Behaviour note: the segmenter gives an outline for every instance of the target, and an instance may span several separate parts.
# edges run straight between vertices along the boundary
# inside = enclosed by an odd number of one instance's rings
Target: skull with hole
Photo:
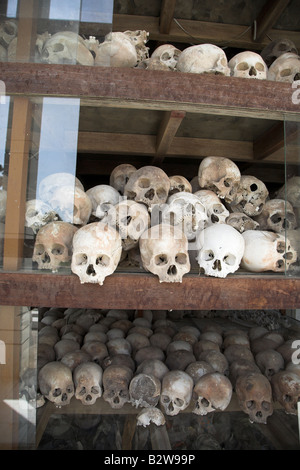
[[[183,50],[179,56],[177,63],[177,70],[181,72],[203,74],[209,74],[230,76],[230,72],[226,55],[224,51],[216,45],[210,44],[201,44],[197,45],[191,46]]]
[[[102,396],[102,381],[103,371],[101,367],[94,362],[86,362],[81,364],[76,367],[73,373],[73,377],[75,389],[75,395],[76,399],[80,400],[83,405],[93,405],[98,398]]]
[[[292,83],[300,79],[300,56],[294,53],[289,52],[283,54],[276,59],[269,68],[267,78],[272,81]]]
[[[139,240],[140,253],[143,266],[146,270],[158,276],[160,282],[182,282],[182,276],[190,271],[190,264],[188,250],[188,242],[184,233],[177,227],[164,224],[160,224],[152,227],[143,233]]]
[[[159,46],[155,49],[151,55],[151,60],[153,59],[157,59],[159,63],[166,67],[166,69],[173,71],[175,71],[177,65],[178,59],[181,53],[179,49],[174,46],[170,44],[164,44]]]
[[[122,32],[111,32],[106,35],[104,42],[101,43],[96,51],[95,62],[95,66],[120,67],[127,67],[131,68],[136,66],[138,62],[137,51],[134,45],[129,36]]]
[[[201,271],[203,271],[205,275],[224,278],[229,274],[238,270],[244,253],[244,247],[245,243],[242,235],[235,229],[229,225],[225,224],[216,224],[210,226],[199,232],[196,240],[197,250],[197,254],[196,259],[199,265]]]
[[[90,200],[92,205],[92,215],[98,219],[98,220],[102,220],[107,214],[110,209],[122,200],[122,198],[119,193],[116,189],[109,185],[98,185],[91,188],[86,191],[86,193]]]
[[[46,364],[40,369],[38,376],[38,381],[40,392],[50,401],[54,403],[56,407],[64,406],[69,404],[71,399],[74,395],[74,386],[71,369],[59,361],[54,361]]]
[[[222,203],[220,199],[214,191],[202,189],[204,190],[195,191],[194,195],[198,197],[206,210],[208,219],[207,218],[206,226],[212,225],[216,223],[225,223],[228,216],[229,216],[229,212],[226,208]]]
[[[125,186],[124,194],[128,199],[132,199],[147,206],[150,212],[155,204],[164,204],[167,200],[170,188],[170,180],[166,173],[161,169],[155,166],[145,166],[135,171],[130,177]]]
[[[48,223],[58,220],[58,216],[56,212],[52,209],[50,205],[41,200],[37,199],[33,199],[26,202],[25,217],[25,226],[31,228],[34,234],[36,234],[40,228],[44,226]]]
[[[175,416],[181,411],[185,410],[188,406],[190,402],[192,397],[193,387],[193,380],[185,371],[174,370],[167,373],[163,378],[161,388],[160,403],[166,415],[171,416]]]
[[[192,193],[192,187],[188,180],[184,177],[180,175],[169,176],[170,184],[170,188],[168,196],[172,196],[174,194],[179,192]]]
[[[136,50],[137,56],[137,65],[145,60],[149,58],[149,49],[146,45],[147,41],[148,43],[149,34],[148,32],[144,30],[140,30],[132,31],[129,30],[124,32],[124,33],[129,39],[134,46]]]
[[[83,38],[71,31],[63,31],[52,35],[49,39],[45,41],[40,58],[42,62],[50,64],[76,64],[90,66],[94,66],[94,56],[88,48]]]
[[[233,212],[242,212],[250,217],[257,216],[261,213],[263,209],[269,194],[268,190],[266,186],[262,181],[257,178],[253,176],[247,175],[242,175],[239,186],[237,198],[230,203],[230,207]]]
[[[136,169],[133,165],[129,164],[121,164],[114,168],[110,175],[110,177],[109,184],[118,191],[120,195],[123,195],[125,186],[128,181],[131,174],[135,172],[137,170]]]
[[[103,222],[106,222],[117,229],[122,239],[122,249],[127,252],[138,245],[140,236],[150,225],[150,216],[146,206],[143,204],[130,200],[123,200],[118,203],[109,209],[107,216],[103,218]]]
[[[121,238],[117,230],[110,226],[101,222],[95,222],[79,228],[73,239],[73,252],[71,266],[72,272],[78,276],[81,283],[97,283],[102,285],[106,277],[110,275],[115,271],[120,260],[122,249]]]
[[[272,376],[278,372],[284,369],[284,360],[281,354],[277,351],[273,349],[266,349],[266,350],[258,352],[255,357],[256,364],[257,364],[263,374],[271,381]]]
[[[180,228],[190,242],[195,239],[197,231],[203,229],[207,220],[207,214],[204,206],[197,196],[193,194],[185,192],[178,192],[169,197],[167,203],[162,210],[162,223],[171,225]]]
[[[260,54],[269,68],[273,62],[280,56],[285,53],[289,52],[293,53],[298,54],[298,51],[295,45],[291,40],[285,38],[281,38],[271,42],[262,50]]]
[[[267,78],[267,74],[268,68],[261,55],[252,51],[244,51],[237,54],[230,60],[228,64],[231,72],[231,76],[245,78],[251,78],[263,80]]]
[[[217,372],[209,372],[211,373],[204,374],[196,383],[193,389],[193,399],[196,401],[195,406],[192,412],[198,415],[204,415],[216,411],[224,411],[230,403],[232,395],[232,385],[229,379],[225,376]]]
[[[272,415],[273,411],[272,394],[272,389],[269,381],[262,373],[250,373],[243,375],[241,375],[237,378],[235,388],[239,404],[242,410],[249,416],[250,422],[262,424],[267,424],[267,418]]]
[[[271,377],[271,383],[273,392],[274,400],[279,402],[283,407],[286,413],[289,414],[297,415],[297,404],[300,399],[300,379],[299,375],[291,371],[280,371]]]
[[[71,185],[66,186],[62,186],[54,191],[52,196],[49,200],[49,204],[53,210],[57,213],[61,221],[72,223],[75,225],[86,225],[89,220],[92,210],[92,204],[86,192],[78,187]]]
[[[241,262],[241,267],[251,272],[262,272],[266,271],[283,272],[289,269],[290,265],[296,262],[297,258],[297,253],[292,247],[288,239],[282,234],[269,231],[257,230],[248,230],[242,234],[245,242],[245,247],[243,256]]]
[[[119,409],[123,407],[125,403],[130,402],[129,387],[133,374],[132,370],[128,367],[125,366],[111,365],[104,370],[103,375],[103,387],[104,391],[103,395],[103,399],[110,404],[111,408],[115,409]]]
[[[296,228],[297,224],[296,217],[292,206],[289,202],[282,199],[269,199],[264,205],[261,212],[254,220],[258,222],[261,230],[268,230],[279,233],[283,233],[287,230],[292,230]]]
[[[70,263],[72,255],[72,241],[74,236],[78,229],[67,222],[55,221],[49,223],[42,227],[41,227],[36,236],[34,247],[32,260],[38,264],[38,269],[48,269],[55,273],[59,268]]]
[[[220,157],[210,156],[204,158],[199,165],[198,178],[199,185],[201,189],[207,189],[211,190],[217,194],[219,198],[224,199],[225,202],[230,203],[236,198],[236,194],[240,184],[241,174],[237,165],[231,160],[225,157]]]
[[[234,212],[230,214],[229,215],[226,220],[226,224],[230,225],[241,233],[241,234],[247,230],[255,230],[259,228],[259,223],[254,220],[250,217],[242,212]]]
[[[153,375],[149,374],[141,373],[134,376],[131,381],[129,386],[129,390],[130,400],[131,404],[136,407],[143,407],[156,406],[159,401],[161,389],[161,383],[159,379]]]

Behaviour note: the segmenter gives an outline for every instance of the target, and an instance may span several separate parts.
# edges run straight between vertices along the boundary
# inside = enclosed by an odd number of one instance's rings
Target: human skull
[[[132,378],[133,374],[132,370],[128,367],[124,366],[111,365],[104,370],[103,375],[103,390],[104,388],[103,399],[108,402],[113,409],[119,409],[123,407],[125,403],[130,402],[129,388],[130,382]]]
[[[137,417],[137,426],[141,426],[145,427],[152,423],[153,423],[157,426],[160,426],[165,424],[165,418],[163,414],[158,408],[154,407],[143,408],[138,414]]]
[[[255,360],[262,373],[271,381],[272,376],[278,372],[284,369],[284,360],[281,354],[277,351],[273,349],[268,349],[259,352],[255,357]]]
[[[167,373],[163,378],[162,382],[160,399],[160,403],[165,413],[170,416],[174,416],[188,407],[192,397],[193,387],[193,380],[185,371],[174,370]]]
[[[229,369],[229,378],[232,384],[233,390],[235,390],[236,382],[238,377],[242,375],[246,375],[250,373],[259,373],[261,372],[259,367],[258,366],[254,361],[247,359],[240,358],[235,360],[231,362]]]
[[[11,20],[3,21],[0,25],[0,41],[2,46],[6,49],[12,41],[17,35],[18,30],[18,26],[17,23]]]
[[[229,203],[233,201],[239,186],[241,175],[239,168],[233,161],[225,157],[220,157],[210,156],[203,159],[199,165],[198,176],[199,185],[201,189],[208,189],[214,192],[222,199]]]
[[[103,218],[103,221],[116,228],[121,236],[122,242],[122,247],[124,251],[127,251],[137,246],[138,246],[140,236],[150,225],[150,216],[146,206],[143,204],[130,200],[123,200],[118,203],[109,209],[107,216]]]
[[[221,373],[215,372],[209,372],[211,373],[204,374],[196,383],[193,389],[193,399],[196,401],[195,406],[192,412],[198,415],[204,415],[216,411],[224,411],[230,403],[232,395],[232,385],[229,379]]]
[[[192,193],[192,187],[188,180],[184,177],[180,175],[169,176],[170,184],[169,197],[178,192]]]
[[[70,368],[72,372],[72,374],[76,367],[83,363],[91,361],[91,357],[88,353],[83,350],[79,349],[81,350],[72,351],[67,353],[61,358],[61,362]]]
[[[119,193],[116,189],[109,185],[98,185],[91,188],[86,191],[86,193],[90,200],[92,205],[92,215],[98,219],[98,220],[102,220],[107,214],[110,209],[115,205],[122,200],[122,199]]]
[[[84,226],[79,229],[73,239],[73,252],[71,264],[71,271],[78,276],[81,283],[96,283],[103,285],[104,279],[115,271],[120,260],[122,249],[121,238],[117,230],[110,226],[101,222],[95,222]]]
[[[207,362],[203,360],[202,361],[198,361],[192,362],[186,367],[185,372],[193,378],[194,384],[195,385],[200,378],[204,375],[208,373],[214,372],[214,370],[212,366]]]
[[[66,338],[66,340],[64,337],[57,341],[54,346],[54,350],[56,355],[56,360],[59,361],[69,352],[72,352],[80,349],[80,345],[78,342],[71,338],[71,339]]]
[[[267,76],[268,80],[282,82],[292,83],[300,79],[300,56],[292,52],[288,52],[283,54],[276,59],[269,68]]]
[[[164,224],[160,224],[152,227],[143,233],[139,240],[140,253],[143,266],[146,270],[158,276],[160,282],[182,282],[182,276],[190,271],[190,264],[188,250],[188,243],[187,238],[183,232],[177,227]]]
[[[203,204],[196,195],[186,192],[180,192],[174,194],[168,198],[167,203],[162,210],[162,223],[171,225],[180,228],[190,242],[195,239],[197,231],[203,229],[207,220],[207,216],[205,208]]]
[[[110,340],[106,343],[110,357],[119,354],[124,354],[131,355],[132,351],[132,347],[130,342],[127,339],[123,338],[116,338]]]
[[[226,224],[230,225],[240,232],[242,234],[244,231],[249,230],[255,230],[259,228],[259,223],[257,222],[247,215],[241,212],[232,212],[234,213],[230,213],[226,220]]]
[[[272,389],[269,381],[262,373],[247,373],[249,374],[241,375],[237,378],[235,388],[238,401],[242,411],[249,415],[250,422],[265,424],[267,423],[267,418],[272,415],[273,411],[272,394]]]
[[[241,262],[241,267],[251,272],[262,272],[266,271],[283,272],[289,269],[290,265],[296,262],[297,258],[297,253],[292,247],[289,241],[283,234],[275,233],[270,231],[256,230],[248,230],[242,234],[245,242],[245,247],[243,256]]]
[[[62,221],[71,223],[75,225],[86,225],[89,220],[92,210],[92,204],[86,192],[78,187],[71,185],[66,186],[62,186],[54,191],[52,196],[49,200],[49,204],[51,207],[58,215]]]
[[[198,197],[206,210],[208,219],[207,218],[206,226],[210,226],[216,223],[225,223],[228,216],[229,216],[229,212],[223,204],[217,195],[214,191],[208,190],[203,189],[195,192],[194,195]]]
[[[36,236],[34,247],[32,260],[38,264],[38,269],[49,269],[53,272],[57,272],[59,268],[67,264],[68,265],[71,260],[72,254],[72,241],[74,236],[78,229],[67,222],[57,221],[53,221],[40,228]]]
[[[149,374],[141,373],[134,376],[131,381],[129,387],[130,400],[133,406],[138,407],[142,407],[157,406],[160,396],[161,388],[161,383],[159,379],[153,375]]]
[[[166,366],[168,367],[170,371],[177,370],[181,371],[185,371],[188,365],[196,361],[196,359],[195,355],[191,352],[187,350],[183,349],[179,349],[168,353],[165,362]]]
[[[149,374],[155,377],[159,380],[162,381],[163,378],[169,370],[163,361],[162,361],[158,359],[146,359],[140,363],[137,368],[136,371],[137,374]]]
[[[98,341],[90,341],[88,342],[83,344],[81,350],[85,352],[90,355],[92,361],[100,365],[101,365],[103,359],[107,357],[108,355],[108,350],[106,345],[105,344]]]
[[[242,235],[235,229],[229,225],[225,224],[216,224],[208,227],[199,232],[196,243],[197,247],[197,254],[196,259],[200,267],[200,271],[203,271],[205,275],[224,278],[229,274],[235,272],[239,268],[244,252],[244,247],[245,243]]]
[[[97,398],[102,397],[102,381],[103,371],[101,367],[94,362],[86,362],[81,364],[76,367],[73,373],[73,377],[75,388],[75,395],[76,399],[80,400],[83,405],[92,405],[96,402]]]
[[[267,78],[267,74],[268,68],[261,55],[252,51],[244,51],[237,54],[230,60],[228,64],[231,71],[231,76],[245,78],[253,78],[262,80]]]
[[[290,52],[297,54],[299,53],[295,45],[292,41],[288,39],[281,38],[271,42],[262,50],[260,54],[269,68],[273,62],[280,56],[285,53]]]
[[[164,204],[167,200],[170,188],[170,180],[163,170],[154,166],[144,166],[131,174],[128,181],[125,186],[124,195],[130,199],[133,199],[137,202],[144,203],[150,211],[155,204]]]
[[[96,51],[95,62],[95,66],[122,67],[127,67],[131,68],[136,66],[138,62],[138,57],[137,52],[135,46],[130,39],[129,36],[122,32],[110,32],[105,36],[105,40],[101,43]]]
[[[123,195],[125,186],[128,181],[131,174],[135,172],[137,170],[136,169],[133,165],[129,164],[121,164],[114,168],[110,175],[110,177],[109,184],[119,192],[119,194]]]
[[[269,199],[264,205],[261,212],[255,219],[259,224],[260,230],[268,230],[279,233],[285,233],[285,230],[292,230],[296,228],[297,224],[296,217],[292,206],[289,202],[282,199]]]
[[[77,64],[89,66],[94,66],[94,57],[86,45],[85,41],[77,34],[71,31],[63,31],[52,35],[44,44],[40,57],[42,62],[50,64]]]
[[[247,175],[242,175],[240,181],[236,199],[230,203],[230,207],[233,212],[241,212],[251,217],[259,215],[262,211],[267,199],[269,194],[268,190],[266,186],[262,181],[257,178],[253,176]]]
[[[290,371],[280,371],[271,377],[271,382],[274,396],[274,400],[279,402],[284,409],[287,414],[297,415],[297,404],[300,399],[300,376]]]
[[[159,63],[166,67],[170,70],[175,71],[177,65],[178,59],[181,53],[179,49],[174,46],[170,44],[164,44],[159,46],[155,49],[151,55],[151,59],[158,59]]]
[[[300,176],[294,176],[290,178],[289,178],[285,184],[281,187],[277,193],[277,198],[285,200],[286,199],[291,205],[292,203],[293,208],[299,208],[300,206]]]
[[[53,197],[54,192],[58,189],[65,186],[70,186],[77,187],[84,191],[84,187],[78,178],[70,173],[66,173],[62,172],[60,173],[54,173],[47,176],[43,178],[39,184],[38,190],[39,198],[45,202],[49,204],[49,200]]]
[[[64,364],[58,361],[53,361],[44,365],[40,370],[38,376],[38,380],[40,392],[50,401],[54,403],[56,407],[64,406],[69,404],[71,399],[74,395],[74,385],[71,370]]]
[[[34,234],[36,234],[40,228],[50,222],[58,220],[58,216],[56,212],[52,209],[50,205],[41,200],[37,199],[33,199],[26,202],[25,217],[25,226],[31,228]]]
[[[132,31],[129,30],[124,32],[124,33],[129,39],[134,46],[136,50],[137,56],[137,65],[141,62],[149,58],[149,48],[145,46],[148,41],[149,36],[148,32],[144,30],[140,30]]]
[[[224,51],[216,45],[210,44],[201,44],[197,45],[191,46],[183,50],[179,56],[177,63],[177,70],[181,72],[204,74],[224,75],[229,76],[230,72],[226,55]]]

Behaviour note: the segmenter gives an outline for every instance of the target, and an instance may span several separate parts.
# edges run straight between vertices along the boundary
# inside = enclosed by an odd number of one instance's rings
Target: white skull
[[[98,185],[91,188],[86,191],[86,193],[90,200],[92,205],[92,215],[100,220],[105,216],[106,216],[110,208],[116,204],[122,199],[118,191],[113,186],[102,184],[104,185]]]
[[[14,21],[8,20],[0,24],[0,37],[2,46],[6,49],[14,38],[17,36],[18,28],[17,24]]]
[[[31,228],[34,233],[36,234],[40,228],[50,222],[58,220],[58,216],[56,212],[52,210],[50,205],[38,199],[33,199],[26,202],[25,217],[25,226]]]
[[[280,371],[271,377],[271,382],[274,396],[274,400],[278,401],[282,405],[284,409],[287,414],[297,415],[297,404],[300,400],[300,379],[299,375],[291,371],[285,370],[287,371]]]
[[[129,39],[134,46],[136,50],[137,56],[137,64],[150,57],[149,56],[149,48],[145,46],[148,41],[149,35],[149,33],[144,30],[138,30],[134,31],[125,31],[124,33]]]
[[[239,404],[242,410],[249,415],[250,422],[266,424],[268,417],[273,414],[272,389],[269,380],[261,373],[250,372],[250,373],[239,375],[236,381],[235,388]]]
[[[207,223],[206,221],[206,226],[212,225],[216,223],[225,223],[227,218],[229,215],[229,211],[228,211],[214,191],[208,190],[199,190],[194,193],[200,200],[204,206],[206,210],[208,218]]]
[[[55,173],[49,175],[42,179],[39,185],[38,191],[40,199],[49,204],[49,201],[52,197],[55,191],[60,188],[64,186],[73,186],[79,187],[84,192],[84,187],[78,178],[72,174],[68,173]]]
[[[69,404],[71,399],[74,395],[74,386],[71,369],[59,361],[54,361],[46,364],[40,369],[38,376],[38,380],[40,392],[50,401],[54,403],[58,407],[64,406]]]
[[[143,373],[139,373],[133,377],[130,383],[129,388],[130,400],[133,406],[138,407],[143,407],[156,406],[159,401],[161,390],[161,383],[159,379],[153,375]]]
[[[103,218],[103,222],[106,222],[117,229],[122,239],[122,247],[124,251],[127,251],[137,246],[138,246],[140,236],[150,225],[150,216],[146,206],[140,203],[130,200],[124,200],[109,209],[107,216]]]
[[[72,223],[76,225],[86,225],[89,220],[92,210],[92,204],[87,194],[80,188],[72,185],[59,187],[54,191],[52,196],[49,200],[49,204],[53,210],[57,213],[62,221]]]
[[[230,403],[232,395],[232,385],[229,379],[223,374],[216,372],[209,372],[211,373],[204,374],[196,383],[193,390],[193,398],[196,402],[195,406],[192,412],[198,415],[204,415],[216,411],[224,411]]]
[[[185,371],[174,370],[169,372],[163,377],[161,389],[160,403],[164,410],[165,414],[171,416],[175,416],[181,411],[185,410],[188,406],[190,402],[192,397],[193,387],[193,380]]]
[[[104,388],[103,399],[108,402],[113,409],[119,409],[123,407],[125,403],[130,402],[129,387],[133,374],[132,370],[128,367],[124,366],[111,365],[106,368],[103,373],[103,390]]]
[[[168,69],[173,71],[176,70],[178,59],[181,53],[181,51],[174,46],[170,44],[164,44],[159,46],[155,49],[151,55],[151,59],[158,59],[159,63],[160,63],[168,68]]]
[[[199,185],[201,189],[208,189],[213,191],[222,199],[229,203],[233,201],[239,186],[241,175],[239,168],[232,160],[224,157],[220,157],[210,156],[203,159],[199,165],[198,176]]]
[[[109,184],[114,188],[122,195],[124,194],[124,189],[127,182],[131,174],[135,172],[137,170],[136,169],[133,165],[129,164],[121,164],[116,167],[113,170],[110,175],[110,177]]]
[[[45,63],[54,64],[75,64],[77,63],[81,65],[92,66],[94,65],[94,57],[86,45],[85,41],[77,34],[71,31],[62,31],[64,32],[59,32],[51,36],[44,44],[41,55],[41,61]]]
[[[110,275],[115,271],[120,260],[122,249],[121,238],[118,232],[112,227],[101,222],[95,222],[79,228],[73,239],[73,252],[71,266],[71,271],[79,277],[81,283],[97,283],[102,285],[106,277]]]
[[[236,212],[229,214],[229,215],[226,220],[226,224],[230,225],[233,227],[241,233],[242,233],[247,230],[255,230],[259,228],[259,223],[253,220],[252,218],[245,214],[241,212]]]
[[[294,53],[289,52],[283,54],[276,59],[272,64],[269,69],[267,76],[268,80],[282,82],[292,83],[300,79],[300,56]]]
[[[138,62],[138,58],[137,51],[129,36],[122,32],[111,32],[105,36],[105,40],[99,46],[97,51],[96,49],[95,64],[97,66],[120,67],[135,67]]]
[[[297,54],[298,54],[297,48],[296,47],[294,43],[288,39],[280,39],[282,38],[275,40],[270,43],[262,50],[260,54],[269,68],[271,65],[278,57],[287,52],[291,52]]]
[[[268,68],[262,57],[257,53],[250,51],[244,51],[237,54],[230,60],[228,64],[231,71],[231,76],[237,77],[261,79],[262,80],[267,78],[267,72]]]
[[[169,196],[179,192],[183,192],[192,193],[192,187],[188,180],[184,177],[180,175],[175,175],[170,177],[169,176],[170,184]]]
[[[251,272],[262,272],[266,271],[283,272],[289,269],[289,266],[297,261],[297,254],[293,249],[288,239],[285,239],[285,236],[281,234],[269,231],[255,230],[248,230],[242,234],[245,244],[244,254],[241,263],[241,267]]]
[[[141,426],[145,427],[153,423],[157,426],[160,426],[165,424],[165,418],[163,414],[158,408],[154,407],[143,408],[138,414],[137,417],[137,426]]]
[[[190,264],[188,252],[188,242],[186,236],[179,228],[163,224],[152,227],[142,234],[139,240],[140,251],[143,267],[148,271],[158,276],[160,282],[182,282],[182,276],[190,271]]]
[[[229,225],[225,224],[216,224],[210,226],[199,232],[196,243],[198,253],[196,259],[200,267],[200,271],[203,271],[205,275],[224,278],[229,274],[235,272],[239,267],[244,251],[244,243],[243,236],[235,229]]]
[[[130,199],[133,199],[137,202],[144,203],[150,211],[155,204],[164,204],[167,200],[170,188],[170,181],[166,173],[160,168],[153,166],[145,166],[135,171],[130,177],[125,186],[124,195]]]
[[[74,236],[78,229],[68,222],[54,221],[40,228],[37,234],[35,242],[32,260],[38,263],[38,269],[49,269],[53,272],[57,271],[59,267],[64,266],[65,264],[69,265],[72,255],[72,241]]]
[[[279,233],[283,233],[287,230],[292,230],[296,228],[297,224],[296,217],[292,206],[289,202],[282,199],[269,199],[264,205],[261,212],[255,219],[259,224],[260,230],[270,230]]]
[[[191,46],[183,50],[179,56],[177,63],[177,70],[181,72],[204,74],[204,73],[229,76],[230,72],[226,55],[224,51],[216,45],[210,44],[203,44]]]
[[[299,208],[300,206],[300,176],[294,176],[290,178],[289,178],[285,184],[281,187],[277,193],[277,198],[285,200],[285,198],[292,204],[293,208]]]
[[[196,195],[186,192],[180,192],[174,194],[168,198],[167,203],[162,210],[162,223],[171,225],[180,228],[186,236],[189,241],[194,240],[196,236],[196,231],[203,229],[207,220],[207,216],[205,208],[201,201]]]
[[[268,190],[266,186],[262,181],[257,178],[253,176],[247,175],[242,175],[240,180],[239,189],[238,187],[236,198],[230,203],[230,207],[233,212],[242,212],[251,217],[259,215],[262,211],[269,194]]]
[[[75,395],[76,399],[80,400],[83,405],[92,405],[96,402],[97,398],[102,397],[102,381],[103,371],[101,367],[94,362],[84,362],[76,367],[73,373],[73,377],[75,388]]]

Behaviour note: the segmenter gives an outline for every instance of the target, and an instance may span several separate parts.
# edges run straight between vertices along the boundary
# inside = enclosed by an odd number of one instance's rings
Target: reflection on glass
[[[57,0],[51,0],[50,2],[49,15],[49,19],[54,20],[65,20],[80,21],[80,8],[81,0],[63,0],[65,1]]]

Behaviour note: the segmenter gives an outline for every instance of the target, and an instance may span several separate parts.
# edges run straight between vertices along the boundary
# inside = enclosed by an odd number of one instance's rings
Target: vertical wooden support
[[[174,16],[175,7],[176,3],[176,0],[162,0],[162,3],[160,15],[160,22],[159,27],[161,35],[162,34],[169,34]]]
[[[152,163],[153,165],[158,164],[162,162],[169,149],[179,127],[187,112],[181,111],[168,111],[164,113],[164,117],[161,124],[157,135],[156,144],[156,154],[153,158]]]
[[[30,62],[34,56],[35,47],[36,39],[37,24],[36,17],[38,10],[38,0],[19,0],[19,12],[18,33],[18,37],[23,40],[17,42],[16,59],[17,62]]]

